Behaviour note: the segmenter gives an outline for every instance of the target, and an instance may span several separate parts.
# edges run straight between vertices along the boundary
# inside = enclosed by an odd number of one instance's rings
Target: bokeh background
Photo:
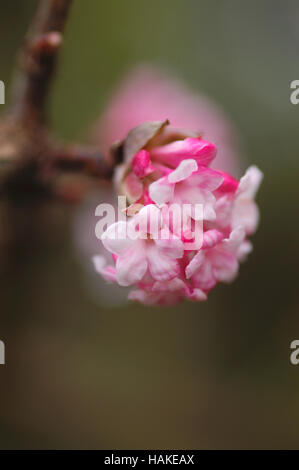
[[[299,150],[298,135],[299,107],[290,103],[290,81],[298,79],[299,5],[297,1],[231,0],[224,2],[213,0],[75,0],[67,30],[57,78],[51,100],[51,115],[56,135],[67,140],[87,139],[89,129],[104,107],[109,95],[127,70],[141,60],[166,67],[197,90],[211,97],[224,108],[240,132],[244,158],[260,167],[265,177],[258,199],[262,215],[260,227],[254,238],[254,251],[243,266],[236,282],[229,286],[218,286],[210,295],[208,302],[199,304],[184,303],[174,308],[152,308],[136,305],[108,306],[99,300],[103,284],[99,284],[99,296],[92,294],[89,288],[86,268],[82,265],[73,236],[75,211],[66,207],[56,207],[44,217],[51,222],[47,235],[15,253],[11,262],[1,267],[0,339],[6,342],[6,365],[0,368],[0,448],[105,448],[109,449],[168,448],[299,448],[299,368],[290,364],[290,341],[299,338],[298,249]],[[34,0],[0,1],[0,78],[10,87],[14,58],[36,5]],[[0,231],[5,230],[5,220],[1,219]]]

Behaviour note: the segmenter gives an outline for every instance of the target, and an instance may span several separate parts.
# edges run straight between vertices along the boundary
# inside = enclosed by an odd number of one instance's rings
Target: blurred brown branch
[[[15,111],[19,118],[32,120],[36,120],[40,123],[45,121],[46,115],[46,102],[48,93],[55,70],[57,61],[57,56],[62,40],[62,34],[64,30],[72,0],[48,0],[40,2],[38,10],[33,20],[19,58],[19,66],[15,82],[14,101]]]
[[[87,148],[80,145],[65,145],[55,140],[47,127],[47,102],[50,89],[57,65],[57,58],[63,38],[63,33],[73,0],[40,0],[37,12],[33,19],[19,56],[13,88],[13,100],[11,109],[0,122],[0,158],[1,170],[0,175],[1,195],[5,194],[7,188],[12,188],[14,193],[23,192],[24,188],[28,191],[34,190],[36,183],[39,188],[44,187],[46,194],[72,200],[74,197],[67,198],[67,191],[61,190],[61,174],[76,172],[75,183],[78,187],[76,193],[79,195],[87,189],[86,182],[86,176],[92,176],[98,178],[110,178],[113,170],[113,162],[106,159],[102,156],[98,148]],[[19,185],[21,174],[28,179],[27,184]],[[84,182],[80,190],[80,174]],[[55,190],[59,180],[59,191]]]

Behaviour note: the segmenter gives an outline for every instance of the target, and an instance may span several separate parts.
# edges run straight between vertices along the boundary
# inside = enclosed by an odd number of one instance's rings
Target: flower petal
[[[156,204],[161,205],[171,201],[173,197],[174,191],[174,185],[169,183],[166,176],[152,183],[149,187],[149,195],[150,197]]]
[[[119,256],[123,254],[133,245],[134,241],[128,237],[128,233],[127,228],[128,230],[127,222],[123,221],[119,221],[109,226],[102,236],[101,239],[104,246],[108,251]]]
[[[162,214],[160,209],[156,205],[152,204],[147,204],[149,205],[144,206],[135,217],[135,224],[139,226],[139,230],[143,233],[150,234],[154,237],[158,237],[158,234],[161,227],[162,221]]]
[[[129,250],[122,256],[117,259],[116,264],[116,274],[117,282],[122,286],[127,286],[132,285],[138,282],[142,279],[146,272],[148,265],[144,251],[143,251],[140,246],[138,248],[134,247]]]
[[[239,183],[237,180],[227,173],[222,171],[217,173],[221,174],[223,177],[223,181],[221,185],[217,190],[223,193],[233,193],[237,190]]]
[[[151,163],[150,156],[150,154],[145,150],[140,150],[134,157],[132,161],[132,167],[134,172],[137,177],[142,178],[143,178],[151,173],[155,170]]]
[[[158,238],[154,240],[156,245],[164,254],[170,258],[175,259],[182,258],[184,251],[184,244],[182,241],[166,228],[165,228],[160,231]]]
[[[147,256],[149,267],[150,272],[154,279],[158,281],[166,281],[173,278],[179,274],[180,270],[179,264],[176,260],[171,258],[166,255],[160,250],[159,250],[153,245],[147,249]]]
[[[263,174],[257,167],[253,165],[253,166],[249,167],[246,172],[244,176],[241,178],[237,192],[237,194],[240,194],[245,195],[250,198],[254,198],[258,190],[260,185],[263,178]]]
[[[220,242],[221,242],[224,236],[223,236],[222,232],[219,231],[215,229],[211,229],[213,230],[207,230],[203,235],[203,241],[202,248],[204,249],[211,248],[218,244]]]
[[[224,177],[222,173],[212,169],[211,168],[207,168],[203,166],[199,166],[198,169],[192,176],[189,180],[189,184],[193,186],[194,185],[202,189],[210,191],[214,191],[220,187],[224,180]]]
[[[175,170],[168,175],[168,179],[169,183],[177,183],[186,179],[194,172],[197,171],[198,167],[197,162],[193,159],[186,159],[188,160],[183,160]]]
[[[242,262],[243,261],[245,261],[248,255],[252,250],[253,248],[252,243],[248,240],[244,240],[239,247],[236,254],[238,260]]]
[[[240,225],[231,231],[229,238],[223,240],[222,245],[225,249],[226,250],[232,253],[236,253],[238,250],[245,237],[245,233],[244,228]]]
[[[205,260],[205,255],[203,251],[201,249],[192,259],[188,265],[187,266],[185,271],[186,273],[186,278],[189,279],[190,279],[197,270],[201,267]]]
[[[106,266],[106,261],[104,257],[102,256],[94,256],[92,259],[94,266],[95,270],[105,279],[108,281],[112,282],[116,282],[116,271],[114,266]]]
[[[155,293],[146,291],[141,289],[137,289],[130,292],[128,298],[132,301],[139,302],[145,305],[154,305],[159,303],[160,299],[160,293]]]
[[[244,198],[240,195],[235,201],[232,212],[232,228],[235,228],[239,226],[242,226],[247,234],[251,234],[255,232],[259,222],[259,210],[257,206],[254,201],[250,199]]]
[[[174,278],[172,279],[164,282],[156,281],[153,286],[152,290],[154,291],[152,292],[174,292],[179,290],[183,292],[187,289],[186,288],[184,281],[178,278]]]
[[[183,140],[178,140],[169,144],[155,148],[150,151],[151,157],[160,162],[160,163],[164,163],[174,168],[187,158],[193,158],[202,165],[207,165],[216,157],[216,147],[211,143],[200,138],[187,138]]]
[[[135,173],[131,172],[126,176],[125,181],[125,191],[130,201],[135,201],[141,197],[143,192],[143,185],[139,178],[137,177]]]
[[[189,293],[188,297],[190,300],[199,301],[206,301],[208,297],[207,298],[207,294],[202,290],[198,288],[194,288],[190,294]]]
[[[213,273],[218,282],[223,282],[228,283],[232,282],[235,278],[238,272],[239,263],[234,255],[230,253],[223,250],[217,249],[210,255],[213,268]]]
[[[202,290],[209,290],[211,289],[215,286],[217,281],[215,277],[212,264],[209,259],[210,258],[206,257],[205,261],[193,275],[192,277],[192,281],[195,286],[196,287],[201,289]]]

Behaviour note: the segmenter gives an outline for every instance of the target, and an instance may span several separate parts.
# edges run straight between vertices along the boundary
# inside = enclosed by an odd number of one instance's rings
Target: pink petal
[[[178,262],[174,259],[172,259],[166,255],[160,250],[159,250],[154,246],[152,246],[147,249],[147,257],[149,265],[149,269],[151,274],[155,280],[160,281],[166,281],[173,278],[178,275],[180,270]]]
[[[127,207],[126,212],[128,215],[132,215],[136,214],[140,210],[140,206],[145,206],[149,204],[154,204],[154,203],[149,196],[149,193],[147,189],[146,188],[143,192],[142,196],[138,199],[132,204],[131,204]]]
[[[216,147],[211,143],[198,138],[187,138],[185,139],[176,141],[166,145],[154,148],[150,152],[152,158],[162,163],[164,163],[174,168],[184,159],[192,157],[201,165],[207,165],[216,157]]]
[[[163,282],[158,281],[154,283],[152,290],[155,292],[165,292],[169,291],[170,292],[174,292],[179,290],[181,291],[185,291],[186,287],[184,281],[178,278],[174,278],[170,280]]]
[[[132,285],[140,281],[145,274],[148,266],[144,251],[141,248],[134,247],[129,250],[122,256],[117,259],[116,264],[116,278],[118,283],[122,286],[127,286]]]
[[[198,288],[194,288],[192,292],[188,295],[188,297],[190,300],[199,301],[206,301],[207,299],[208,298],[206,293],[202,290]]]
[[[167,166],[164,165],[156,162],[154,164],[154,168],[158,174],[162,177],[163,176],[168,176],[172,171],[172,169]]]
[[[112,266],[104,266],[106,265],[106,261],[104,257],[102,256],[94,256],[92,259],[94,266],[95,270],[100,274],[102,275],[102,277],[108,281],[112,282],[116,282],[116,269]]]
[[[174,259],[182,258],[184,251],[184,244],[181,239],[177,237],[167,229],[162,229],[159,234],[159,238],[154,240],[157,247],[167,256]]]
[[[126,192],[130,198],[131,199],[135,200],[141,197],[143,192],[143,185],[139,178],[137,177],[135,173],[130,173],[126,176],[125,180]]]
[[[144,189],[143,197],[143,201],[144,205],[152,204],[154,203],[153,199],[152,201],[149,195],[149,191],[146,189],[145,191]]]
[[[143,178],[151,173],[155,170],[151,163],[150,158],[150,154],[145,150],[140,150],[134,157],[132,161],[132,167],[135,174],[137,176],[140,178]]]
[[[227,195],[222,196],[216,201],[215,208],[217,225],[222,228],[228,227],[230,225],[231,219],[231,214],[233,206],[233,199],[231,195]]]
[[[189,184],[194,185],[206,190],[210,191],[214,191],[220,187],[224,180],[223,174],[217,171],[203,166],[199,166],[197,171],[192,176],[189,180]]]
[[[203,242],[202,249],[211,248],[218,244],[222,240],[224,236],[223,235],[220,231],[213,229],[205,232],[204,231],[203,238]]]
[[[148,292],[144,290],[140,289],[136,290],[134,290],[130,292],[128,298],[132,301],[139,302],[145,305],[153,305],[158,304],[160,299],[160,295],[157,293]]]
[[[201,267],[205,260],[205,256],[204,252],[200,250],[192,259],[188,265],[187,266],[185,271],[186,273],[186,278],[189,279],[190,279],[197,270]]]
[[[179,302],[182,298],[180,292],[161,292],[145,291],[141,290],[136,290],[132,291],[129,295],[129,300],[136,301],[141,303],[145,305],[160,305],[167,306],[174,305]]]
[[[213,288],[216,284],[216,281],[214,273],[212,264],[208,258],[206,258],[205,261],[195,273],[193,274],[192,279],[193,284],[198,288],[202,290],[209,290]]]
[[[218,189],[219,192],[226,193],[234,192],[237,190],[239,183],[237,180],[227,173],[223,172],[219,172],[223,177],[223,181],[221,185]]]
[[[193,177],[192,175],[189,181],[185,181],[177,185],[176,184],[174,195],[174,202],[180,204],[191,205],[190,216],[195,220],[201,220],[202,218],[205,220],[216,220],[216,214],[214,208],[216,202],[216,198],[210,190],[203,189],[195,184],[193,185],[190,184]],[[184,211],[188,210],[188,206],[184,206]],[[203,207],[199,208],[200,203]]]

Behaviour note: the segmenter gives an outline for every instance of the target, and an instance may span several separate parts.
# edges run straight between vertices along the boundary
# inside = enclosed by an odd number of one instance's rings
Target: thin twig
[[[49,90],[56,66],[58,53],[62,41],[62,37],[72,0],[41,0],[36,14],[27,34],[27,38],[20,54],[19,63],[19,69],[17,73],[14,95],[13,94],[14,112],[18,119],[26,120],[35,124],[44,124],[46,120],[46,104]]]
[[[53,152],[53,164],[54,168],[64,171],[76,172],[99,178],[112,179],[114,164],[103,157],[103,155],[97,147],[74,145],[71,146],[64,146]]]

